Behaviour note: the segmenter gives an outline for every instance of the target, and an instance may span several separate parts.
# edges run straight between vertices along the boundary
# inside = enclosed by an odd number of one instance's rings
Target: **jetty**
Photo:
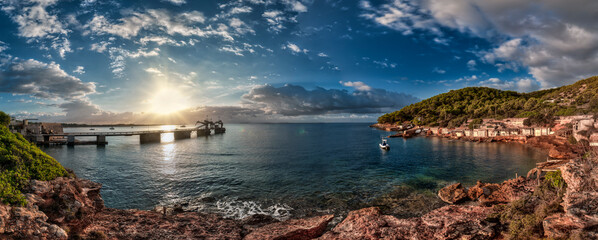
[[[222,134],[226,132],[226,128],[224,128],[224,123],[220,120],[214,122],[209,120],[197,121],[194,127],[178,128],[167,130],[128,131],[108,131],[72,132],[64,132],[61,125],[54,123],[50,124],[46,123],[29,123],[25,120],[11,122],[10,130],[16,133],[20,133],[28,140],[33,143],[41,145],[66,145],[70,146],[79,145],[96,145],[100,146],[108,144],[107,137],[126,136],[139,136],[139,140],[141,144],[148,143],[157,143],[161,142],[162,134],[172,133],[175,140],[185,139],[189,139],[195,131],[196,137],[209,136],[215,134]],[[95,140],[78,140],[77,137],[95,137]],[[47,127],[52,126],[51,130]]]

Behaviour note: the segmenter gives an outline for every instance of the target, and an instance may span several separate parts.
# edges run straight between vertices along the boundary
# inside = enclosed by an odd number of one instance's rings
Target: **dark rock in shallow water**
[[[462,183],[457,183],[450,185],[443,188],[438,192],[438,196],[444,201],[452,204],[464,201],[468,198],[467,191],[461,184]]]

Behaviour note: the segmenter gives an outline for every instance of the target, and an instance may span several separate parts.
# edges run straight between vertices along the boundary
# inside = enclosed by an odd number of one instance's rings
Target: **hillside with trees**
[[[598,75],[578,82],[557,88],[526,93],[520,93],[512,91],[506,91],[484,87],[469,87],[444,93],[405,107],[398,111],[386,114],[378,118],[378,123],[403,123],[408,122],[418,125],[449,127],[460,126],[469,119],[494,118],[498,119],[515,117],[528,118],[527,124],[549,124],[555,116],[565,116],[598,113]]]

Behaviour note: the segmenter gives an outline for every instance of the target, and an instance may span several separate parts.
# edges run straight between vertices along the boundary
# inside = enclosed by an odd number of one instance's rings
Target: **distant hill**
[[[447,127],[458,127],[468,119],[524,117],[530,119],[529,123],[534,124],[549,123],[554,116],[563,116],[598,113],[598,75],[578,82],[557,88],[526,93],[519,93],[512,91],[506,91],[484,87],[469,87],[444,93],[405,107],[398,111],[386,114],[378,118],[378,123],[398,123],[409,122],[419,125]]]

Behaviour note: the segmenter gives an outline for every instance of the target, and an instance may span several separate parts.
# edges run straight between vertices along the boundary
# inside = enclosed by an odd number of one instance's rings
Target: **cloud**
[[[362,1],[361,6],[364,11],[363,17],[371,20],[380,25],[408,34],[416,30],[427,31],[434,35],[442,35],[441,29],[451,29],[476,37],[486,39],[497,47],[478,52],[482,61],[495,65],[499,71],[525,69],[545,88],[564,85],[598,73],[598,34],[598,15],[595,11],[598,7],[598,2],[582,0],[563,1],[553,0],[541,1],[523,0],[483,1],[473,0],[395,0],[374,7],[370,1]]]
[[[98,35],[109,34],[121,37],[127,39],[138,36],[142,30],[151,30],[155,32],[164,32],[171,36],[178,35],[182,36],[211,37],[220,37],[227,41],[233,41],[234,39],[227,31],[227,27],[221,23],[215,28],[209,25],[202,29],[195,24],[205,22],[205,17],[201,12],[195,11],[174,14],[166,10],[158,9],[150,9],[143,12],[133,12],[129,14],[130,16],[124,17],[118,20],[117,23],[113,23],[101,15],[95,15],[84,27],[88,31],[84,32]]]
[[[432,72],[440,74],[445,74],[446,72],[446,70],[441,69],[437,67],[435,67]]]
[[[159,70],[155,68],[146,68],[145,71],[149,73],[154,74],[158,76],[164,76],[164,74]]]
[[[93,43],[90,48],[90,50],[95,51],[101,53],[103,53],[107,48],[107,46],[111,43],[109,42],[103,41],[99,43]]]
[[[320,52],[320,54],[319,52],[317,56],[322,57],[328,57],[328,55],[322,52]]]
[[[9,1],[8,3],[13,8],[2,8],[5,10],[15,8],[20,9],[11,18],[18,24],[19,36],[30,38],[41,38],[49,36],[47,35],[60,34],[66,34],[68,33],[63,24],[59,21],[57,16],[49,14],[46,8],[56,4],[58,0],[32,0],[28,1]],[[12,11],[7,11],[8,13],[12,13]]]
[[[266,21],[269,26],[268,31],[276,33],[278,33],[284,29],[285,28],[284,24],[286,23],[293,22],[297,22],[296,17],[297,16],[289,16],[281,11],[277,10],[272,10],[268,11],[265,11],[262,15],[266,20]]]
[[[168,2],[178,6],[185,4],[186,4],[186,0],[162,0],[160,1],[167,2]]]
[[[5,92],[19,94],[27,94],[38,98],[57,99],[71,99],[80,98],[90,94],[95,93],[95,84],[84,82],[77,78],[68,74],[59,67],[61,66],[53,62],[48,64],[31,59],[27,60],[15,60],[0,72],[0,92]]]
[[[360,81],[352,82],[350,81],[346,82],[340,81],[339,83],[347,87],[352,87],[356,90],[361,91],[371,91],[372,89],[371,87]]]
[[[306,49],[301,49],[300,47],[293,43],[288,42],[287,44],[282,46],[282,49],[286,49],[290,50],[293,54],[302,53],[306,53],[310,51]]]
[[[28,1],[2,1],[2,10],[9,15],[14,22],[18,25],[19,36],[31,39],[28,43],[36,43],[40,43],[40,49],[52,49],[56,50],[61,58],[65,58],[66,53],[71,52],[70,43],[67,37],[70,30],[67,29],[65,24],[59,20],[59,17],[48,12],[47,8],[56,4],[58,0],[30,0]]]
[[[84,68],[83,66],[77,66],[77,67],[74,71],[73,69],[73,73],[82,74],[84,74],[85,73]]]
[[[498,78],[490,78],[481,82],[477,83],[481,86],[496,88],[504,90],[512,90],[520,92],[529,92],[537,90],[541,87],[540,86],[537,81],[527,78],[519,79],[515,79],[511,81],[505,81]]]
[[[386,109],[398,109],[409,104],[417,101],[418,99],[412,96],[401,93],[391,92],[381,89],[373,89],[366,91],[357,90],[353,92],[335,89],[326,89],[318,87],[313,90],[308,90],[300,86],[288,84],[282,87],[275,87],[268,85],[254,87],[251,91],[241,97],[245,102],[243,106],[248,108],[259,109],[268,114],[279,114],[285,116],[294,116],[339,113],[377,113],[382,112]]]
[[[283,0],[282,2],[287,5],[288,9],[292,11],[299,12],[307,12],[308,10],[306,6],[304,4],[297,0]]]
[[[398,31],[406,35],[411,35],[415,29],[422,30],[431,31],[439,35],[440,35],[440,31],[434,21],[421,13],[420,8],[416,1],[404,0],[394,0],[389,3],[381,5],[377,7],[373,7],[370,1],[362,0],[359,5],[366,11],[360,16],[373,21],[378,24]]]
[[[109,50],[110,59],[113,61],[109,64],[112,70],[116,77],[123,77],[124,75],[123,71],[125,70],[126,64],[126,60],[130,58],[148,57],[157,56],[159,55],[160,49],[156,48],[149,50],[145,48],[141,48],[134,52],[124,49],[115,47],[111,47]]]
[[[477,70],[476,67],[477,64],[475,60],[471,59],[473,60],[469,60],[467,63],[467,68],[471,71],[475,71]]]

